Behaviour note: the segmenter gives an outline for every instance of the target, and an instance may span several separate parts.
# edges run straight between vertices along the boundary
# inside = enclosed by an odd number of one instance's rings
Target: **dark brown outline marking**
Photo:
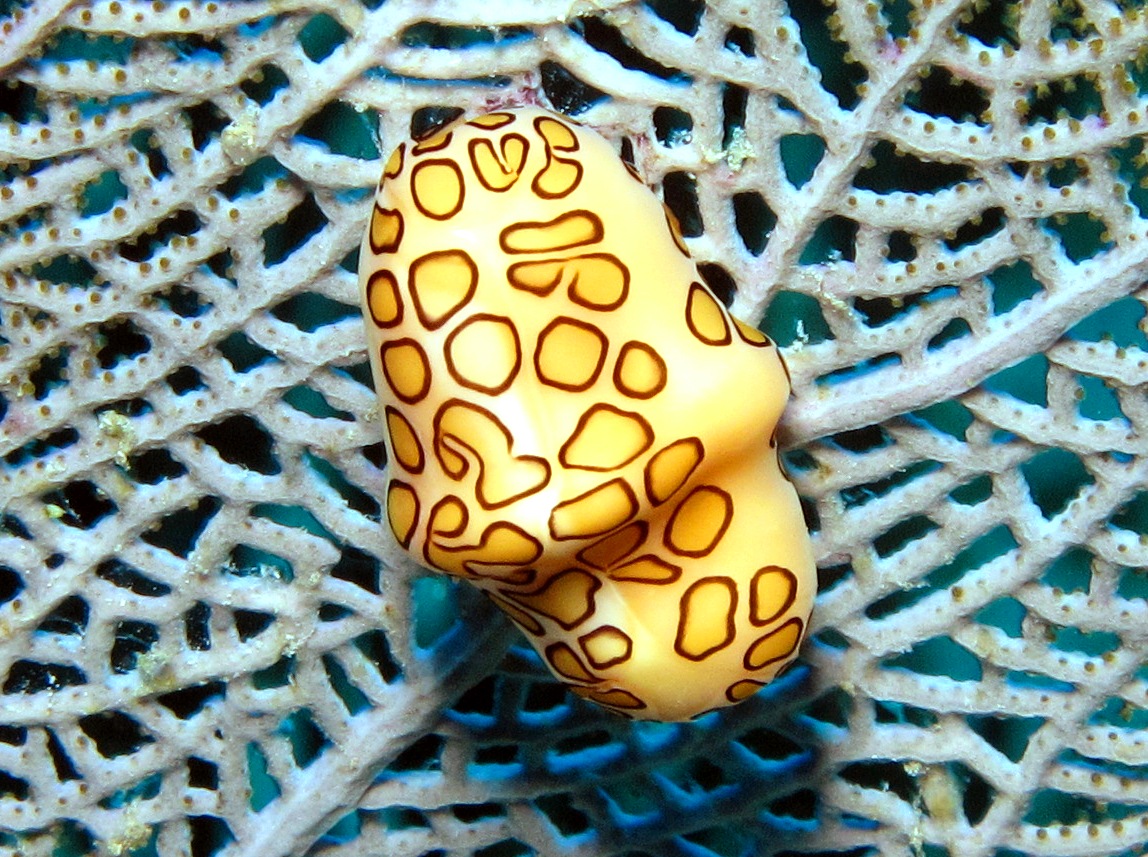
[[[417,491],[409,484],[397,479],[392,479],[388,482],[386,504],[386,515],[389,528],[398,542],[404,549],[408,549],[414,534],[418,527],[421,505]],[[408,490],[414,501],[414,512],[411,525],[405,537],[396,532],[389,513],[390,497],[396,486]]]
[[[766,686],[764,682],[756,681],[749,679],[742,679],[729,686],[726,690],[724,696],[732,703],[737,703],[747,699],[763,687]]]
[[[668,371],[666,363],[652,346],[636,340],[631,340],[623,345],[616,360],[613,375],[613,380],[616,388],[625,396],[642,400],[649,399],[658,394],[666,385],[668,378]],[[656,386],[647,392],[641,392],[633,388],[627,387],[622,380],[622,368],[625,357],[628,351],[637,349],[652,357],[660,369],[660,378]]]
[[[459,212],[464,204],[466,192],[465,179],[457,162],[452,158],[437,158],[421,161],[412,168],[410,179],[410,194],[415,207],[425,216],[431,219],[439,221],[449,220]],[[420,200],[416,185],[418,174],[429,166],[445,166],[450,168],[458,179],[459,189],[457,202],[452,209],[445,213],[435,213],[426,208]]]
[[[725,310],[713,295],[701,283],[694,281],[691,285],[687,300],[685,316],[687,325],[692,334],[702,343],[713,346],[726,346],[732,342],[729,323],[725,316]],[[700,294],[700,299],[710,301],[717,309],[725,331],[720,339],[712,339],[704,335],[695,327],[693,319],[694,309],[694,301],[698,299]]]
[[[634,491],[624,479],[619,477],[607,481],[577,496],[558,504],[552,509],[548,522],[548,528],[552,538],[559,541],[590,538],[606,534],[628,523],[636,514],[640,507]],[[630,510],[625,517],[602,530],[562,536],[557,535],[554,528],[554,519],[559,510],[576,504],[585,500],[595,494],[606,490],[611,486],[616,484],[621,486],[630,506]]]
[[[761,331],[736,318],[733,318],[734,324],[733,326],[741,339],[751,346],[764,349],[772,347],[774,344],[770,337]],[[752,339],[746,331],[751,331],[761,336],[761,341]]]
[[[395,453],[395,460],[407,471],[415,475],[422,473],[425,465],[425,455],[417,434],[413,427],[403,414],[392,406],[388,405],[384,407],[384,414],[392,449]],[[394,432],[391,426],[392,417],[401,423],[410,434],[417,451],[417,460],[408,464],[398,452],[394,439]]]
[[[604,402],[593,404],[581,415],[572,434],[560,448],[558,454],[558,460],[565,468],[599,472],[606,472],[619,469],[633,461],[649,449],[654,442],[654,431],[648,421],[639,413],[626,411]],[[645,440],[641,447],[627,458],[616,464],[598,465],[576,464],[568,461],[569,448],[577,441],[579,436],[596,413],[605,411],[612,412],[616,415],[629,419],[639,424],[645,435]]]
[[[534,352],[533,361],[536,375],[541,383],[570,392],[581,392],[593,385],[599,376],[605,361],[609,347],[609,342],[605,334],[594,325],[566,316],[557,316],[539,334]],[[600,343],[600,352],[595,368],[586,383],[576,385],[566,384],[546,377],[542,372],[540,356],[544,341],[559,326],[577,327],[594,335]],[[555,287],[551,285],[550,292]]]
[[[578,642],[586,658],[595,669],[604,670],[624,662],[631,658],[633,649],[633,640],[623,630],[612,625],[604,625],[579,637]],[[612,637],[617,635],[624,639],[625,650],[623,654],[605,661],[597,661],[593,656],[589,648],[589,640],[606,633]]]
[[[499,235],[499,243],[503,252],[510,254],[547,253],[598,243],[604,237],[604,226],[600,217],[592,211],[581,209],[575,209],[564,213],[549,221],[520,221],[504,228]],[[508,239],[518,233],[525,232],[529,233],[552,228],[560,228],[570,219],[588,220],[592,228],[591,238],[558,245],[544,244],[518,249],[512,246]]]
[[[450,122],[446,126],[432,129],[422,139],[417,139],[410,153],[414,156],[424,155],[428,152],[439,151],[449,146],[453,138],[453,126],[456,122]]]
[[[468,121],[466,124],[487,131],[497,130],[515,122],[517,117],[513,114],[505,112],[493,112],[478,116]]]
[[[747,649],[743,659],[743,666],[749,671],[757,671],[765,668],[771,664],[787,659],[794,655],[800,647],[804,631],[804,624],[801,619],[796,617],[788,620],[777,628],[754,641]],[[785,653],[777,656],[755,665],[751,658],[754,649],[766,641],[795,624],[799,627],[798,633],[791,649]]]
[[[497,594],[487,592],[488,597],[524,631],[536,636],[542,636],[546,633],[541,623],[534,617],[517,605]]]
[[[392,328],[401,324],[404,316],[404,304],[402,300],[397,279],[392,272],[386,269],[381,269],[371,274],[367,283],[367,304],[369,313],[374,324],[378,327],[384,329]],[[372,299],[372,295],[379,279],[386,281],[393,292],[396,309],[395,317],[389,321],[383,321],[375,313]]]
[[[581,661],[576,652],[567,644],[563,642],[557,642],[546,647],[544,651],[545,658],[551,669],[565,680],[585,684],[593,682],[597,680]],[[578,675],[565,671],[554,660],[560,653],[568,656],[575,666],[582,671],[582,675]]]
[[[616,566],[636,551],[645,541],[648,536],[649,526],[646,521],[641,520],[631,522],[618,530],[602,538],[580,551],[576,556],[579,561],[598,570],[605,570]],[[594,557],[594,551],[602,551],[610,549],[605,557]],[[630,533],[634,534],[627,542],[623,537]]]
[[[405,160],[406,142],[401,142],[391,153],[388,158],[381,173],[378,187],[380,190],[386,180],[397,178],[402,172]],[[388,169],[391,165],[392,160],[396,161],[393,169]]]
[[[532,124],[536,133],[543,141],[546,154],[546,163],[533,180],[531,187],[533,192],[541,199],[559,199],[574,191],[581,184],[584,174],[584,169],[580,160],[576,158],[567,159],[558,157],[555,152],[574,152],[579,150],[580,146],[576,131],[565,123],[551,116],[539,116],[534,119]],[[574,166],[575,170],[574,180],[564,190],[556,193],[544,190],[542,186],[543,178],[550,170],[555,163]],[[572,141],[571,145],[560,145],[555,143],[548,132],[544,130],[546,125],[556,125],[562,130],[568,133]]]
[[[616,688],[605,691],[597,691],[590,689],[581,696],[607,708],[621,709],[616,713],[627,714],[625,709],[638,710],[646,708],[647,704],[634,694],[621,688]]]
[[[682,657],[690,661],[699,662],[730,645],[736,637],[736,629],[734,619],[738,602],[738,591],[736,583],[730,577],[720,576],[711,576],[698,579],[685,590],[679,601],[679,614],[674,646],[675,651]],[[723,640],[698,654],[690,654],[683,649],[682,644],[689,621],[688,603],[695,591],[701,588],[715,583],[725,586],[730,595],[730,605],[726,617],[726,633]]]
[[[441,404],[433,419],[433,434],[432,448],[438,461],[448,476],[456,481],[462,479],[469,470],[469,461],[452,446],[458,447],[468,452],[478,463],[479,471],[476,481],[476,499],[482,508],[489,511],[503,507],[543,489],[549,483],[552,473],[549,462],[545,458],[536,456],[515,456],[513,452],[513,436],[509,429],[490,411],[476,404],[457,398],[452,398]],[[516,461],[526,461],[542,464],[546,476],[540,484],[495,504],[489,503],[483,491],[487,461],[465,439],[443,430],[442,423],[451,408],[474,411],[494,425],[501,433],[506,443],[506,456]],[[456,469],[446,461],[440,449],[445,449],[462,461],[462,466]]]
[[[552,116],[538,116],[533,121],[534,131],[545,141],[546,147],[565,152],[573,152],[580,150],[580,144],[577,135],[577,131],[564,121]],[[544,123],[556,124],[568,131],[573,140],[573,145],[555,145],[546,132],[542,130]]]
[[[566,630],[573,630],[596,612],[595,596],[602,586],[602,580],[584,569],[573,567],[564,570],[550,577],[542,586],[531,592],[512,591],[502,590],[501,594],[512,600],[522,608],[546,617]],[[559,617],[524,600],[525,599],[541,597],[561,580],[572,575],[589,580],[589,586],[587,591],[585,608],[573,621],[564,622]]]
[[[622,565],[610,569],[607,573],[612,580],[623,582],[630,582],[645,585],[660,586],[674,584],[679,580],[682,574],[682,567],[667,562],[656,554],[644,554]],[[645,576],[627,574],[625,570],[643,562],[649,562],[667,569],[669,575],[664,579],[656,579]]]
[[[515,185],[519,179],[528,159],[530,147],[527,139],[518,134],[511,133],[503,136],[500,140],[497,150],[491,137],[480,137],[471,139],[468,144],[468,155],[471,167],[480,184],[489,191],[496,193],[503,193]],[[489,148],[492,157],[509,181],[502,187],[488,183],[485,172],[480,168],[475,150],[482,146]],[[507,170],[507,159],[506,150],[507,142],[512,139],[520,141],[523,146],[521,162],[515,169]]]
[[[474,391],[491,395],[498,395],[506,391],[516,378],[522,363],[522,350],[516,326],[510,318],[487,313],[476,313],[459,324],[447,337],[444,344],[444,356],[450,376],[459,384]],[[464,376],[458,368],[452,354],[452,348],[456,338],[466,329],[479,322],[497,322],[509,328],[512,334],[514,345],[514,360],[507,378],[500,384],[493,386],[487,386]]]
[[[663,202],[663,210],[672,241],[685,258],[692,259],[690,252],[682,234],[679,220],[672,210]],[[635,173],[635,177],[641,181],[641,177]]]
[[[431,369],[426,353],[415,339],[407,337],[385,342],[379,348],[380,362],[384,376],[391,390],[398,399],[407,404],[416,404],[426,396],[431,384]],[[414,394],[410,396],[405,395],[397,389],[387,369],[386,356],[387,352],[401,347],[414,347],[423,368],[423,383],[419,390]]]
[[[670,499],[686,483],[703,460],[705,453],[704,446],[698,437],[686,437],[673,442],[664,447],[652,456],[644,470],[643,478],[645,491],[648,498],[654,505],[660,505]],[[688,444],[694,446],[697,454],[695,462],[675,488],[663,497],[656,496],[653,489],[650,471],[655,460],[664,453],[682,444]]]
[[[405,231],[405,221],[400,210],[383,208],[376,200],[372,214],[372,218],[368,232],[368,239],[372,252],[376,254],[393,253],[399,248]],[[398,226],[394,240],[390,242],[376,244],[374,237],[374,218],[380,215],[397,218]]]
[[[467,528],[469,524],[469,511],[464,501],[455,495],[447,495],[434,504],[429,515],[427,523],[427,547],[437,537],[451,539],[459,537]],[[442,529],[435,529],[435,523],[442,509],[449,505],[461,509],[460,524],[455,528],[450,530]]]
[[[797,576],[789,569],[778,565],[764,566],[754,573],[749,585],[750,599],[750,622],[757,627],[766,626],[788,611],[796,599],[798,588]],[[760,613],[761,606],[757,590],[757,581],[763,574],[781,573],[789,579],[790,587],[787,597],[782,604],[767,615]]]
[[[432,331],[442,326],[471,301],[477,288],[479,273],[478,267],[469,253],[461,249],[450,249],[435,251],[425,254],[412,261],[408,269],[408,286],[419,320],[426,329]],[[462,300],[455,305],[443,316],[433,319],[427,314],[419,298],[419,291],[415,287],[417,269],[436,258],[449,257],[460,257],[471,273],[469,286]]]
[[[677,555],[695,558],[704,557],[714,550],[726,533],[731,523],[734,511],[734,505],[731,495],[716,485],[701,485],[696,487],[680,501],[672,513],[663,533],[663,542],[668,549]],[[682,550],[672,544],[672,534],[674,526],[680,512],[693,497],[702,492],[719,494],[725,501],[725,514],[722,522],[713,538],[704,549],[695,551]]]
[[[622,273],[622,283],[620,293],[617,299],[608,303],[600,303],[589,300],[579,294],[578,289],[581,280],[578,276],[574,277],[567,290],[568,297],[572,302],[589,310],[600,312],[610,312],[616,309],[624,303],[628,297],[631,277],[630,270],[622,261],[612,254],[604,253],[591,253],[572,258],[568,262],[574,262],[584,259],[602,259],[613,264]]]

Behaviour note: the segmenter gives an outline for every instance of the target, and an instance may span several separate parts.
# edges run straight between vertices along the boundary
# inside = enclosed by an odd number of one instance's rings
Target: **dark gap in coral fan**
[[[541,796],[534,800],[534,804],[558,832],[562,838],[570,838],[586,832],[591,829],[592,825],[590,818],[575,806],[569,794],[551,794]]]
[[[834,96],[843,109],[850,110],[857,106],[860,100],[859,86],[868,80],[868,74],[864,66],[852,59],[848,45],[842,35],[840,20],[832,5],[812,0],[788,0],[787,5],[791,15],[800,28],[800,38],[810,62],[819,70],[822,86]]]
[[[392,655],[389,642],[384,632],[380,630],[363,633],[351,642],[359,652],[370,662],[384,682],[390,684],[402,677],[402,669]]]
[[[441,771],[441,754],[446,742],[441,736],[431,733],[421,737],[397,755],[393,761],[385,769],[390,773],[401,773],[414,771],[425,772],[434,772]]]
[[[354,615],[354,611],[344,605],[340,605],[329,601],[323,601],[318,607],[316,613],[319,622],[324,623],[329,623],[340,622]]]
[[[807,266],[845,261],[855,261],[856,239],[859,228],[857,221],[838,215],[834,215],[822,221],[802,251],[799,264]]]
[[[380,156],[375,142],[375,136],[378,125],[378,112],[370,109],[357,110],[345,102],[333,101],[323,106],[301,126],[298,133],[300,137],[312,140],[326,148],[331,154],[372,161]]]
[[[257,344],[240,331],[236,331],[218,343],[216,347],[232,366],[236,372],[245,373],[268,361],[277,359],[272,352]]]
[[[350,33],[334,18],[326,13],[319,13],[311,18],[298,34],[297,40],[310,61],[318,63],[325,59],[350,38]]]
[[[996,268],[987,275],[987,281],[991,288],[991,299],[994,316],[1009,312],[1021,303],[1030,299],[1043,291],[1043,286],[1036,278],[1031,265],[1026,261],[1021,259],[1006,266]]]
[[[340,470],[325,460],[309,452],[303,452],[303,463],[328,486],[336,492],[348,508],[361,515],[378,521],[382,510],[379,502],[369,494],[350,482]],[[381,448],[382,444],[372,445]]]
[[[1068,550],[1048,565],[1040,579],[1041,583],[1052,588],[1060,593],[1070,593],[1075,592],[1088,593],[1091,587],[1093,554],[1082,548],[1073,548]]]
[[[322,660],[331,690],[335,693],[349,714],[353,716],[372,707],[370,701],[364,693],[352,683],[345,668],[334,655],[329,653],[322,656]]]
[[[939,721],[939,717],[935,712],[904,703],[881,700],[873,700],[875,721],[884,724],[906,724],[926,729],[935,727]]]
[[[1035,165],[1033,169],[1033,178],[1039,178],[1043,172],[1050,187],[1057,188],[1069,186],[1080,180],[1088,181],[1090,173],[1087,162],[1074,160],[1068,161],[1056,161],[1049,165]]]
[[[453,106],[424,106],[413,111],[410,122],[410,135],[415,141],[427,139],[463,115],[465,111],[461,108]]]
[[[816,721],[842,729],[847,729],[850,717],[855,707],[854,698],[842,688],[834,687],[814,699],[800,710],[802,714]]]
[[[802,788],[774,800],[769,803],[767,807],[768,812],[774,816],[806,824],[814,821],[817,817],[820,804],[817,791],[807,788]]]
[[[248,790],[248,803],[251,809],[257,813],[274,800],[281,796],[281,790],[276,780],[269,774],[267,757],[255,741],[249,741],[246,746],[246,751]]]
[[[35,123],[47,123],[48,115],[44,108],[44,101],[37,88],[26,82],[6,78],[0,91],[0,117],[7,117],[19,125],[29,125]]]
[[[558,682],[542,681],[536,681],[529,684],[526,690],[522,705],[524,713],[528,715],[537,714],[544,714],[548,715],[568,705],[567,693],[564,686]]]
[[[979,824],[993,805],[997,792],[977,771],[960,762],[951,762],[943,768],[947,771],[949,779],[961,794],[963,814],[971,827]]]
[[[1095,484],[1095,479],[1087,470],[1079,457],[1064,449],[1048,449],[1038,454],[1020,466],[1020,471],[1028,486],[1030,495],[1045,517],[1050,519],[1064,510],[1071,501],[1087,486]]]
[[[731,275],[722,267],[715,263],[698,263],[698,270],[706,284],[715,295],[727,308],[731,305],[737,290],[736,283]]]
[[[14,662],[9,670],[2,689],[4,694],[24,693],[29,694],[50,690],[59,690],[66,687],[83,685],[87,683],[86,674],[79,668],[68,664],[44,663],[21,659]]]
[[[665,202],[677,219],[682,233],[685,237],[698,237],[703,233],[704,227],[697,194],[696,182],[687,172],[672,172],[665,175],[663,182],[663,194]]]
[[[737,143],[739,136],[744,135],[748,97],[748,92],[744,87],[727,83],[722,85],[722,120],[723,134],[722,145],[724,149],[728,149]]]
[[[186,819],[190,830],[191,857],[213,857],[230,843],[235,841],[235,837],[230,827],[224,819],[210,815],[191,815]],[[216,783],[212,790],[218,789],[218,776],[216,773]]]
[[[70,355],[70,349],[66,347],[54,347],[44,353],[33,370],[28,373],[27,381],[32,385],[33,396],[37,400],[42,400],[54,389],[66,385],[68,360]]]
[[[644,4],[660,18],[669,23],[677,30],[686,35],[696,35],[706,5],[704,0],[645,0]]]
[[[983,666],[974,653],[947,636],[939,636],[924,641],[912,647],[909,652],[887,658],[882,661],[882,667],[887,669],[906,670],[922,675],[945,677],[961,682],[980,682],[983,678]]]
[[[329,221],[315,201],[313,195],[307,194],[300,203],[291,210],[283,221],[267,227],[262,234],[264,246],[264,265],[271,266],[280,263],[299,250],[315,235],[328,225]]]
[[[1050,124],[1066,118],[1083,120],[1087,117],[1100,117],[1104,110],[1104,103],[1100,85],[1095,76],[1089,73],[1084,73],[1039,84],[1028,92],[1026,120],[1029,125]]]
[[[330,571],[330,575],[335,578],[346,581],[376,595],[380,593],[380,574],[381,566],[378,558],[351,545],[342,545],[340,558]]]
[[[18,801],[23,801],[27,800],[30,794],[30,786],[27,780],[16,776],[4,770],[0,769],[0,798],[13,798]]]
[[[34,538],[25,524],[16,516],[7,512],[2,512],[0,515],[0,534],[13,536],[26,541],[30,541]],[[4,589],[0,585],[0,600],[2,600]]]
[[[232,612],[237,637],[242,642],[247,642],[263,633],[275,622],[276,618],[273,614],[262,611],[243,609],[236,609]]]
[[[166,218],[153,228],[129,241],[121,242],[118,247],[119,255],[132,262],[143,262],[151,258],[157,250],[168,246],[176,236],[188,237],[200,231],[203,226],[203,222],[196,213],[190,210],[181,210]]]
[[[1042,407],[1047,407],[1047,387],[1048,359],[1042,354],[1035,354],[1009,367],[999,371],[982,382],[982,386],[989,391],[1010,396],[1024,402]]]
[[[477,768],[502,769],[509,775],[521,771],[523,766],[520,761],[520,747],[516,744],[496,744],[477,747],[475,751],[473,763]],[[479,774],[480,779],[489,779],[500,775],[494,771],[485,771]]]
[[[161,548],[177,556],[187,558],[208,523],[222,507],[222,501],[217,497],[208,495],[201,498],[190,506],[164,515],[152,529],[141,534],[141,539],[155,547]]]
[[[86,530],[91,529],[108,516],[116,512],[118,508],[99,486],[89,480],[80,480],[69,483],[63,487],[46,493],[42,497],[43,502],[48,505],[47,514],[69,526]]]
[[[270,156],[263,156],[244,167],[241,171],[228,179],[219,186],[219,191],[232,201],[261,192],[268,184],[288,179],[289,173],[276,159]],[[225,277],[225,271],[216,270],[218,276]]]
[[[78,595],[72,595],[65,598],[56,605],[40,623],[37,628],[38,632],[58,634],[82,636],[87,626],[89,615],[89,608],[87,602]]]
[[[214,305],[206,300],[196,291],[180,283],[175,283],[164,290],[156,292],[151,296],[159,306],[166,308],[170,312],[183,318],[196,318],[206,313]]]
[[[483,679],[463,693],[452,707],[455,712],[466,715],[478,715],[489,717],[494,716],[497,685],[496,677],[492,675]]]
[[[1066,214],[1058,214],[1040,221],[1042,227],[1057,238],[1066,257],[1073,263],[1079,263],[1109,251],[1115,246],[1104,222],[1090,212],[1075,212]]]
[[[1144,812],[1142,806],[1133,807],[1114,801],[1105,800],[1099,801],[1091,797],[1051,788],[1045,788],[1036,792],[1023,819],[1023,823],[1043,828],[1082,824],[1109,824],[1113,821]],[[1078,768],[1081,757],[1066,751],[1064,760],[1059,764],[1067,764],[1070,769]]]
[[[610,732],[604,729],[590,729],[557,740],[548,751],[548,765],[557,771],[567,771],[577,768],[595,768],[613,760],[624,750],[624,745],[617,741]]]
[[[1031,739],[1047,720],[1040,717],[1013,717],[1002,715],[970,715],[966,719],[971,729],[991,746],[1014,763],[1019,763],[1023,758]]]
[[[965,319],[958,317],[947,322],[943,328],[927,342],[928,351],[939,350],[954,341],[972,336],[972,328]]]
[[[194,433],[197,437],[215,450],[224,461],[266,475],[273,475],[281,472],[281,466],[275,454],[275,443],[273,435],[257,420],[247,414],[236,414],[204,427]]]
[[[55,731],[50,728],[44,728],[44,735],[45,745],[52,762],[54,771],[58,781],[63,782],[82,779],[82,778]]]
[[[1019,21],[1020,6],[1012,0],[982,0],[982,2],[963,7],[956,27],[957,31],[973,38],[990,47],[1005,45],[1015,48],[1020,48],[1020,39],[1016,28]]]
[[[1130,425],[1121,407],[1116,390],[1101,378],[1085,375],[1077,375],[1076,379],[1078,387],[1077,406],[1078,413],[1085,419],[1097,421],[1120,420],[1124,421],[1126,426]]]
[[[1100,35],[1093,22],[1091,14],[1086,14],[1078,0],[1062,0],[1050,7],[1051,23],[1050,38],[1055,41],[1070,41],[1083,42]],[[1125,9],[1134,8],[1134,4],[1120,4]]]
[[[950,287],[942,287],[933,290],[888,297],[881,296],[873,298],[856,297],[853,301],[853,306],[867,327],[876,328],[897,320],[901,320],[910,315],[916,307],[956,297],[958,293],[957,289]]]
[[[204,389],[205,385],[199,372],[192,367],[186,366],[178,369],[167,376],[164,380],[170,388],[178,397],[194,391]]]
[[[181,720],[188,720],[197,715],[207,706],[217,700],[221,701],[225,698],[227,685],[223,680],[215,680],[187,687],[158,696],[155,700]]]
[[[158,641],[160,634],[159,629],[155,624],[133,620],[124,620],[117,623],[114,641],[110,652],[109,665],[114,673],[121,674],[132,672],[138,668],[140,657],[147,654]]]
[[[939,525],[927,516],[923,515],[914,515],[896,524],[873,539],[873,547],[879,557],[886,558],[908,547],[914,542],[939,529]]]
[[[338,301],[314,292],[304,292],[293,296],[272,307],[271,314],[275,317],[294,326],[307,333],[311,333],[321,327],[333,324],[353,317],[357,319],[360,312],[359,307]]]
[[[713,854],[719,857],[732,857],[751,853],[754,845],[754,838],[748,827],[723,825],[713,826],[698,830],[691,830],[680,834],[676,839],[686,847],[681,853]]]
[[[223,129],[230,125],[230,118],[218,107],[209,100],[184,109],[181,112],[185,119],[195,149],[201,152],[205,150],[208,144],[216,140]]]
[[[234,257],[229,249],[225,249],[208,257],[201,266],[200,271],[206,274],[208,272],[220,281],[220,285],[226,285],[234,288],[238,288],[238,282],[235,276],[234,267]]]
[[[170,594],[172,590],[168,585],[154,581],[136,569],[117,557],[103,561],[96,569],[96,576],[101,579],[115,586],[130,591],[134,594],[145,597],[161,597]]]
[[[177,478],[186,474],[187,470],[183,464],[174,458],[168,450],[163,448],[157,448],[128,456],[129,472],[135,481],[146,484],[154,485],[167,480]]]
[[[178,61],[188,61],[204,65],[225,64],[230,62],[227,47],[221,40],[193,32],[169,36],[165,41],[166,46]]]
[[[891,474],[880,479],[843,488],[839,495],[846,509],[856,508],[890,493],[896,489],[909,484],[915,480],[942,469],[942,465],[937,461],[923,460],[909,465]]]
[[[102,369],[112,369],[123,360],[129,360],[147,352],[151,347],[151,341],[133,320],[124,318],[107,322],[98,326],[95,333],[94,341],[102,343],[96,355]]]
[[[183,615],[185,634],[185,638],[190,649],[194,651],[208,651],[212,648],[211,637],[211,608],[206,602],[198,601]]]
[[[1141,491],[1121,507],[1111,516],[1110,521],[1113,526],[1142,536],[1148,536],[1148,492]]]
[[[0,566],[0,606],[6,605],[17,597],[24,588],[23,580],[20,574],[14,569],[8,566]]]
[[[690,114],[674,107],[660,106],[653,111],[653,120],[656,138],[663,146],[672,147],[687,144],[692,140],[693,120]]]
[[[892,438],[882,429],[878,426],[868,426],[863,428],[837,433],[828,439],[843,450],[860,454],[887,447],[893,444]]]
[[[736,737],[735,741],[759,759],[772,762],[780,762],[800,756],[805,752],[804,748],[789,737],[778,731],[764,727],[755,727]]]
[[[1145,137],[1139,136],[1133,138],[1123,145],[1109,151],[1110,157],[1114,158],[1119,176],[1123,183],[1129,201],[1134,206],[1140,218],[1148,217],[1148,157],[1145,157]]]
[[[1146,308],[1143,301],[1134,296],[1129,296],[1115,301],[1091,314],[1069,329],[1068,335],[1072,340],[1110,344],[1119,349],[1148,349],[1148,336],[1145,329]]]
[[[944,244],[951,251],[956,251],[962,248],[984,240],[1004,228],[1005,222],[1005,214],[1003,209],[998,207],[992,207],[979,214],[972,217],[951,234],[946,234]]]
[[[416,48],[429,48],[437,50],[452,50],[469,48],[477,46],[492,46],[503,42],[531,37],[532,33],[529,28],[520,26],[466,26],[446,24],[433,21],[421,21],[407,27],[400,35],[400,40],[405,47]]]
[[[554,61],[546,60],[540,66],[542,88],[550,104],[559,112],[571,116],[575,116],[583,112],[597,102],[607,97],[606,93],[589,85],[576,77],[564,67]]]
[[[991,478],[987,474],[982,474],[973,478],[951,490],[948,495],[953,502],[967,506],[977,505],[986,501],[991,497],[993,488]]]
[[[296,659],[294,655],[285,655],[276,662],[262,669],[254,670],[251,674],[251,686],[257,690],[265,690],[286,687],[294,683],[296,676]]]
[[[292,564],[282,556],[247,544],[239,544],[232,548],[227,563],[222,569],[225,573],[238,577],[259,577],[270,581],[291,582],[295,576]],[[260,504],[252,508],[252,518],[276,519],[261,510],[269,504]]]
[[[626,69],[638,71],[662,80],[673,80],[679,82],[689,82],[689,77],[676,69],[668,67],[643,54],[627,39],[623,33],[599,16],[584,16],[578,18],[570,25],[570,29],[581,36],[589,46],[611,57]]]
[[[31,459],[44,458],[57,451],[73,445],[79,440],[79,433],[71,427],[51,432],[43,438],[36,438],[9,453],[3,457],[4,462],[13,467],[18,466]],[[31,535],[21,535],[22,538],[31,538]]]
[[[1087,631],[1072,627],[1057,626],[1053,628],[1050,643],[1051,648],[1061,651],[1084,654],[1089,657],[1103,658],[1107,655],[1113,654],[1120,648],[1121,640],[1117,633],[1106,631]]]
[[[874,760],[854,762],[841,768],[838,773],[841,779],[865,789],[873,789],[894,794],[907,803],[913,804],[919,797],[916,779],[907,772],[905,766],[899,762]]]
[[[924,160],[918,157],[897,149],[893,143],[882,140],[875,143],[870,153],[869,161],[857,173],[854,179],[854,186],[859,189],[883,193],[900,192],[922,194],[929,194],[974,180],[973,170],[966,165]]]
[[[825,593],[844,582],[855,578],[855,573],[851,562],[828,565],[818,565],[818,593]]]
[[[113,710],[90,715],[80,718],[78,722],[80,728],[95,744],[97,752],[106,759],[134,753],[147,744],[153,743],[155,739],[141,723],[123,712]]]
[[[41,261],[31,266],[29,273],[32,278],[46,281],[50,283],[66,285],[87,286],[93,285],[98,276],[96,270],[88,261],[69,254],[65,254],[56,257],[46,263]]]
[[[753,31],[747,28],[734,26],[727,31],[724,41],[724,48],[748,58],[754,57],[756,52],[756,40]]]
[[[476,849],[473,853],[473,857],[537,857],[539,852],[517,839],[509,838],[497,841],[491,845]]]
[[[274,97],[278,91],[289,85],[290,81],[286,74],[277,65],[266,63],[259,67],[250,77],[240,83],[240,87],[247,96],[262,106],[268,104]]]
[[[116,170],[109,169],[85,184],[79,194],[79,213],[85,217],[94,216],[106,213],[117,203],[128,198],[129,192]]]
[[[146,159],[149,171],[154,178],[161,179],[170,175],[172,171],[166,156],[160,148],[157,139],[151,130],[144,128],[133,133],[129,138],[130,145]]]
[[[811,179],[826,150],[826,145],[820,137],[814,134],[788,134],[781,137],[778,142],[780,159],[787,179],[794,188],[800,188]]]

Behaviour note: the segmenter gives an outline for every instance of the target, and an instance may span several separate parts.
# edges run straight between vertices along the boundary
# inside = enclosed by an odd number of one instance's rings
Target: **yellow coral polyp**
[[[371,361],[382,406],[390,471],[385,512],[396,538],[420,563],[476,584],[518,624],[553,672],[578,695],[637,719],[682,720],[742,700],[769,681],[797,655],[816,589],[813,556],[796,493],[780,468],[774,430],[790,391],[779,351],[764,335],[732,318],[701,279],[672,218],[600,135],[539,109],[497,111],[451,127],[426,140],[402,142],[387,162],[362,247],[360,278]]]

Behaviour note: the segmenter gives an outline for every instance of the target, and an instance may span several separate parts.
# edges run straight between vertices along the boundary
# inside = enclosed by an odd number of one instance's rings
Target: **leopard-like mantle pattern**
[[[1134,2],[664,0],[563,2],[5,0],[0,7],[0,854],[35,855],[683,855],[1140,855],[1148,838],[1148,579],[1147,341],[1148,199],[1143,131],[1148,110],[1148,18]],[[814,532],[820,592],[797,665],[750,700],[690,724],[630,724],[564,692],[494,607],[422,574],[389,538],[379,502],[388,478],[356,295],[356,256],[384,151],[459,115],[538,103],[603,132],[671,207],[708,287],[742,320],[779,343],[794,383],[780,444]]]

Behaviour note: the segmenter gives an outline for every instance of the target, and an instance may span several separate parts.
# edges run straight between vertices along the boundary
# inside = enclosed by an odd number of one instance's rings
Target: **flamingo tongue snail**
[[[796,656],[816,590],[812,550],[795,491],[779,465],[775,429],[791,387],[774,343],[731,316],[702,282],[672,216],[603,138],[566,119],[534,108],[493,112],[397,147],[384,168],[359,261],[363,308],[389,463],[384,512],[397,541],[423,565],[473,582],[517,624],[551,669],[576,694],[633,718],[678,721],[746,699]]]

